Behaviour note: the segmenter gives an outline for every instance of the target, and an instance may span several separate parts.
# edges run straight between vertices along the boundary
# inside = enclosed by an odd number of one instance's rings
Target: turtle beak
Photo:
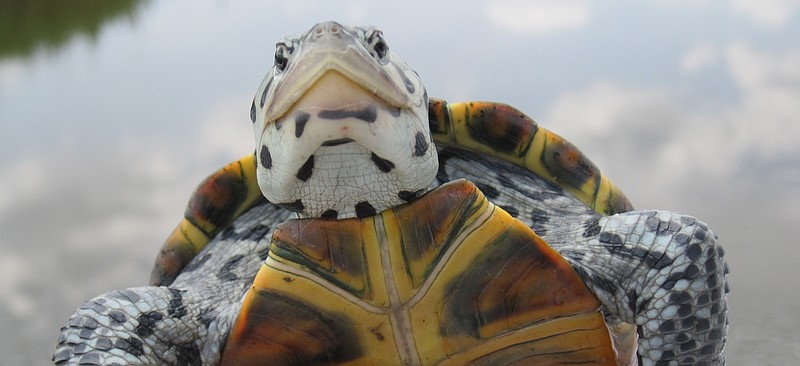
[[[382,65],[357,41],[348,28],[334,22],[319,23],[307,33],[303,41],[304,47],[294,52],[299,52],[282,75],[282,79],[266,105],[270,105],[265,118],[267,124],[282,118],[318,81],[331,72],[338,73],[394,108],[412,108],[413,103],[403,87],[397,83]]]

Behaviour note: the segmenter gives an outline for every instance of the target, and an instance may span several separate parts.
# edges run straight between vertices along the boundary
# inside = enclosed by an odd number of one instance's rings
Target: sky
[[[94,37],[78,35],[61,47],[43,47],[30,55],[0,57],[0,332],[18,335],[0,343],[0,354],[12,364],[47,365],[61,326],[83,301],[108,290],[146,284],[157,249],[180,218],[191,191],[206,174],[254,149],[248,109],[255,90],[272,62],[275,42],[284,35],[301,32],[324,19],[383,28],[389,47],[419,72],[431,95],[451,101],[486,100],[509,103],[579,146],[641,209],[664,209],[689,213],[708,223],[724,245],[731,269],[729,365],[784,365],[799,358],[800,298],[796,291],[795,225],[800,221],[800,12],[799,0],[665,0],[639,1],[537,0],[494,0],[463,2],[412,1],[379,3],[363,1],[177,1],[144,2],[127,15],[108,21]]]

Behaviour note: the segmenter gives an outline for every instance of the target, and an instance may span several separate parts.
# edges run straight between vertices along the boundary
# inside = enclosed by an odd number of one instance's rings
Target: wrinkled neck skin
[[[332,22],[318,24],[304,34],[287,38],[278,43],[275,64],[259,87],[251,111],[255,132],[258,182],[264,196],[273,203],[297,213],[301,217],[345,218],[369,216],[414,199],[430,188],[439,166],[428,124],[427,109],[427,94],[417,74],[390,50],[380,30],[372,28],[351,28]]]

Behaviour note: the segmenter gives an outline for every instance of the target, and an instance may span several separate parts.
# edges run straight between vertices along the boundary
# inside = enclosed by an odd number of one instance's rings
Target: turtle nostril
[[[314,29],[314,33],[318,35],[321,35],[324,31],[323,27],[322,26],[318,26]]]
[[[339,27],[335,24],[331,24],[329,28],[329,31],[333,34],[337,34],[339,31]]]

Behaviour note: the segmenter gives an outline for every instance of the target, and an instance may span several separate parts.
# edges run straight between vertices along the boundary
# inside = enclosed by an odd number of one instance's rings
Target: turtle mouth
[[[281,123],[289,116],[296,116],[313,115],[323,120],[340,120],[352,117],[370,123],[375,122],[377,118],[377,109],[389,110],[396,114],[403,109],[408,109],[403,105],[398,105],[380,97],[378,93],[369,91],[361,84],[356,82],[351,78],[335,70],[329,70],[321,76],[308,88],[298,93],[296,99],[284,113],[271,120],[267,119],[267,124],[276,123]]]
[[[356,141],[350,138],[338,138],[340,139],[335,139],[323,141],[322,145],[320,146],[329,147],[336,146],[351,143]]]

